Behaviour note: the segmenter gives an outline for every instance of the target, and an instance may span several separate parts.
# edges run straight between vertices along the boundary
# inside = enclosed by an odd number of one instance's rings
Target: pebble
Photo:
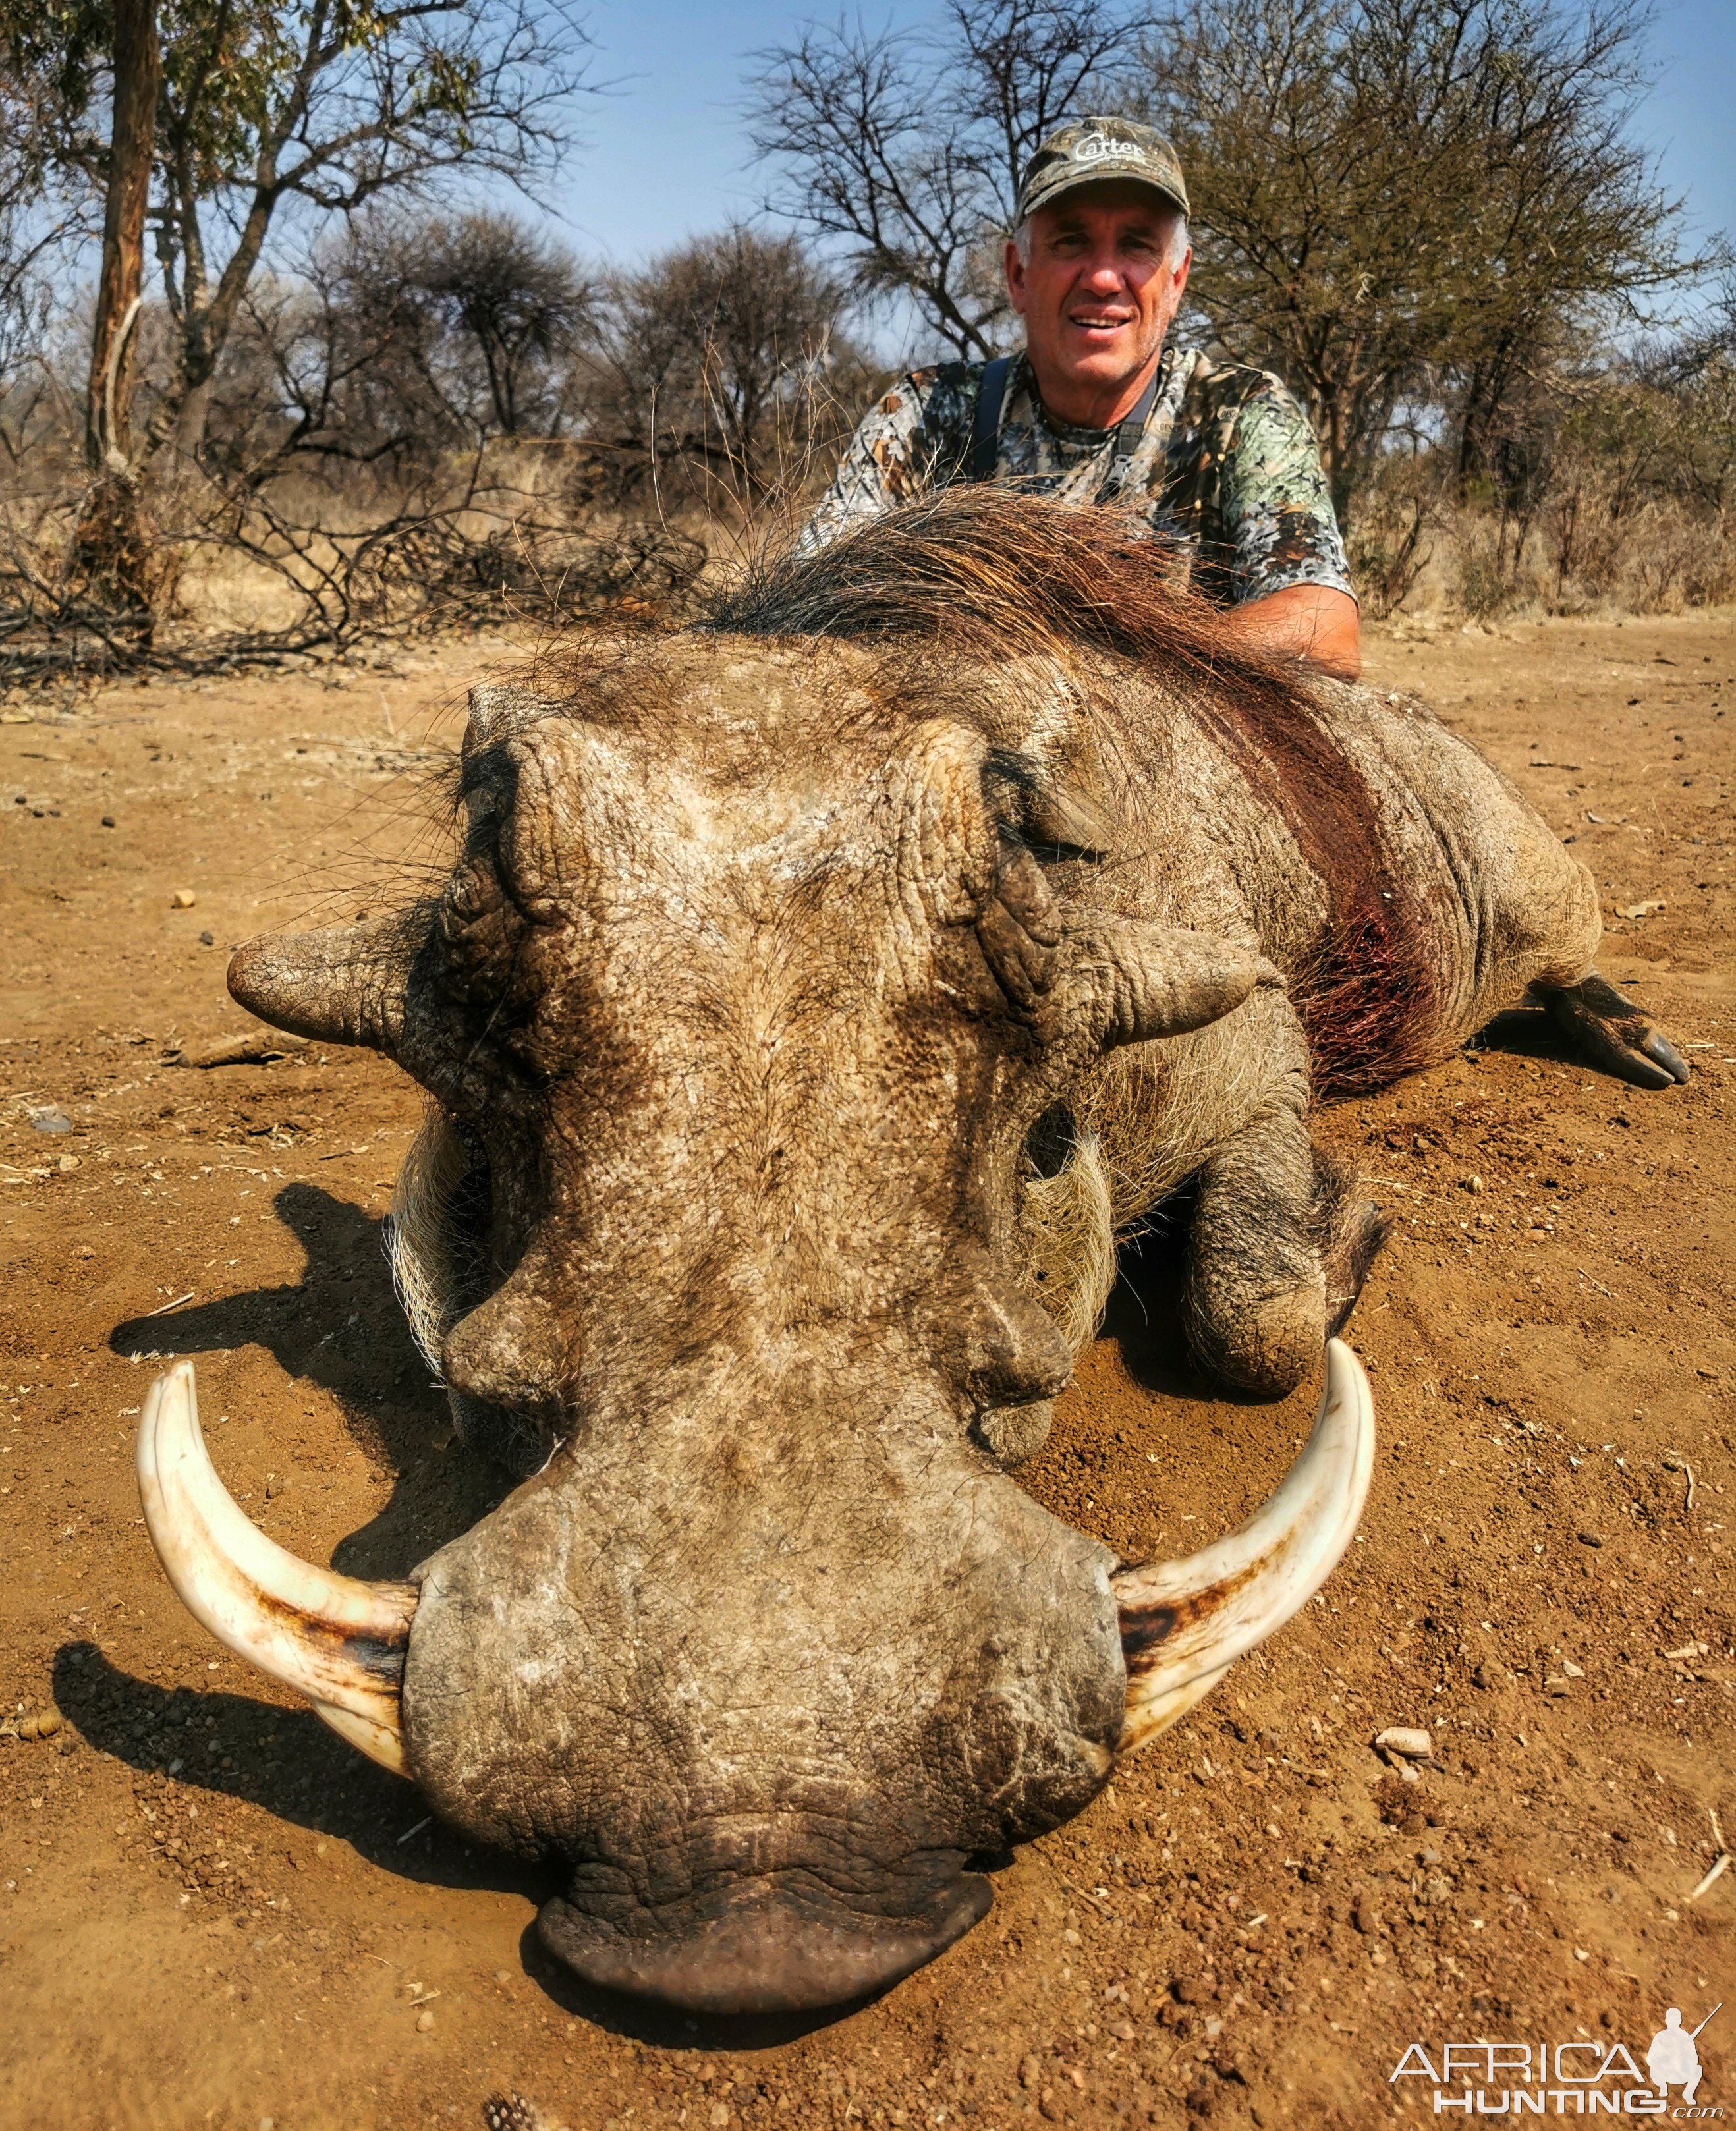
[[[418,2014],[415,2023],[415,2029],[418,2033],[425,2034],[432,2033],[434,2024],[434,2015],[430,2009],[425,2008]]]
[[[196,898],[194,892],[186,888],[173,891],[170,901],[170,907],[175,909],[189,909],[195,907]]]
[[[1373,1742],[1375,1749],[1396,1754],[1409,1760],[1425,1760],[1431,1758],[1431,1737],[1427,1730],[1406,1727],[1388,1727],[1377,1734]]]
[[[106,815],[102,816],[100,825],[105,828],[113,829],[117,826],[114,817]]]
[[[1596,1534],[1588,1531],[1580,1531],[1577,1535],[1580,1543],[1590,1548],[1600,1549],[1604,1544],[1602,1538]]]
[[[71,1120],[59,1106],[51,1104],[36,1109],[29,1114],[31,1128],[44,1133],[58,1135],[70,1133],[73,1129]]]
[[[18,1736],[25,1740],[46,1739],[53,1736],[60,1731],[63,1721],[60,1714],[56,1709],[49,1708],[26,1716],[18,1725]]]

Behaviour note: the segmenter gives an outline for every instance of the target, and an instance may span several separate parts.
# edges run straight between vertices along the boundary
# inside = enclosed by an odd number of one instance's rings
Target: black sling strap
[[[1125,478],[1127,467],[1138,450],[1168,366],[1161,357],[1137,404],[1116,427],[1110,468],[1104,487],[1108,493],[1119,490]]]
[[[972,436],[968,463],[968,478],[974,482],[990,479],[997,464],[999,432],[1007,384],[1013,358],[1005,355],[985,363],[975,407]]]
[[[992,478],[998,461],[1000,427],[1013,357],[1003,355],[985,365],[975,407],[968,466],[968,479],[979,482]],[[1102,491],[1107,495],[1119,489],[1142,438],[1168,365],[1161,359],[1134,408],[1116,425],[1109,468]]]

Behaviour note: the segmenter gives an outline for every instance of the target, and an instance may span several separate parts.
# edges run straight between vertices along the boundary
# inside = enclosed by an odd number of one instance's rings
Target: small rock
[[[21,1739],[31,1740],[50,1738],[60,1731],[63,1722],[60,1713],[52,1707],[24,1717],[18,1725],[18,1735]]]
[[[70,1173],[78,1170],[80,1166],[80,1158],[70,1154],[64,1154],[58,1159],[58,1169],[62,1173]]]
[[[199,943],[208,947],[214,945],[214,936],[209,930],[201,931],[199,936]]]
[[[196,896],[194,891],[185,888],[173,891],[170,901],[170,907],[174,909],[189,909],[195,906]]]
[[[1479,1663],[1474,1668],[1471,1677],[1473,1685],[1479,1689],[1487,1690],[1492,1685],[1492,1678],[1489,1668],[1486,1664]]]
[[[105,828],[113,829],[117,826],[114,817],[106,815],[102,816],[100,825]]]
[[[415,2024],[417,2033],[427,2034],[432,2032],[434,2025],[434,2016],[431,2009],[425,2007],[418,2014]]]
[[[1602,1538],[1596,1534],[1588,1531],[1581,1531],[1576,1535],[1580,1543],[1590,1548],[1600,1549],[1604,1544]]]
[[[71,1120],[59,1105],[49,1104],[32,1109],[30,1113],[30,1122],[32,1128],[41,1133],[55,1135],[70,1133],[73,1129]]]
[[[709,2113],[709,2123],[717,2131],[720,2131],[729,2124],[731,2112],[727,2104],[721,2101],[713,2104]]]
[[[1407,1760],[1426,1760],[1432,1757],[1431,1733],[1425,1730],[1403,1726],[1385,1728],[1376,1736],[1373,1742],[1376,1750],[1397,1755]]]
[[[1027,2054],[1020,2062],[1018,2074],[1020,2084],[1028,2090],[1038,2086],[1041,2076],[1041,2066],[1038,2059],[1033,2054]]]
[[[1563,1675],[1571,1679],[1582,1678],[1585,1676],[1583,1668],[1571,1660],[1564,1660],[1562,1666]]]
[[[1465,1180],[1465,1188],[1473,1194],[1480,1194],[1485,1191],[1486,1186],[1484,1180],[1480,1175],[1473,1174]]]

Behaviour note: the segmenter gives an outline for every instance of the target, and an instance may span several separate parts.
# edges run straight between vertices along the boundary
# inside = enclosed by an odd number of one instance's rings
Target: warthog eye
[[[1042,863],[1100,863],[1108,855],[1111,838],[1109,823],[1094,802],[1066,783],[1047,778],[1031,759],[1012,750],[992,749],[984,760],[984,790],[1003,835],[1017,839]]]

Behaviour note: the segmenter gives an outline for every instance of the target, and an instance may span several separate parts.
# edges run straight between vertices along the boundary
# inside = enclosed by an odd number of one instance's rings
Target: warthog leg
[[[1595,970],[1574,984],[1559,987],[1540,983],[1533,984],[1532,997],[1544,1008],[1585,1061],[1638,1086],[1655,1090],[1687,1082],[1690,1074],[1687,1063],[1641,1008]]]
[[[1249,1122],[1211,1156],[1201,1171],[1183,1308],[1189,1341],[1201,1366],[1219,1380],[1257,1392],[1279,1396],[1293,1389],[1313,1368],[1323,1340],[1343,1328],[1386,1231],[1377,1209],[1355,1195],[1355,1177],[1314,1147],[1303,1112],[1307,1084],[1287,1079]]]

